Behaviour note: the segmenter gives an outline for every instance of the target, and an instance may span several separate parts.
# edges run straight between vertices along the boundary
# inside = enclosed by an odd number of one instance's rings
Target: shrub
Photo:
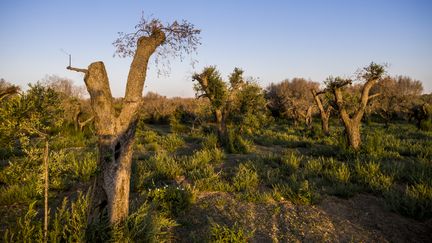
[[[373,162],[369,162],[365,164],[362,164],[358,161],[356,161],[355,168],[357,181],[366,186],[373,191],[386,191],[392,186],[393,182],[393,177],[389,176],[383,174],[380,169],[380,164]]]
[[[165,150],[169,152],[173,152],[176,150],[180,147],[184,145],[184,141],[179,135],[175,134],[168,134],[168,135],[160,137],[158,140],[158,144],[160,144]]]
[[[86,182],[89,181],[92,176],[96,173],[97,169],[97,161],[96,154],[94,153],[84,153],[82,156],[78,157],[78,159],[75,155],[68,163],[70,163],[71,167],[71,171],[70,171],[76,179],[82,181]]]
[[[348,165],[345,163],[341,163],[336,166],[332,168],[333,169],[327,171],[327,175],[330,180],[337,183],[341,183],[345,184],[349,182],[350,176],[350,171]]]
[[[24,203],[25,204],[29,203],[36,198],[42,194],[36,190],[37,186],[33,183],[29,183],[21,185],[17,184],[16,184],[6,187],[4,187],[0,188],[0,205],[7,205],[20,204]]]
[[[253,232],[247,232],[241,228],[235,223],[233,227],[223,226],[220,225],[216,223],[212,223],[210,229],[210,242],[221,243],[239,243],[243,242],[245,243],[249,241],[247,240],[253,236]]]
[[[178,226],[176,222],[165,215],[154,212],[148,204],[144,203],[136,211],[131,214],[123,221],[113,226],[111,232],[110,238],[104,239],[99,239],[99,241],[122,242],[149,242],[153,243],[166,242],[171,242],[173,238],[172,228]]]
[[[233,187],[226,181],[222,179],[221,180],[220,174],[219,174],[214,173],[211,177],[199,179],[194,181],[194,186],[197,190],[209,192],[209,191],[230,192],[234,191]]]
[[[403,193],[393,190],[386,193],[385,196],[386,202],[389,208],[404,215],[414,218],[419,219],[428,219],[432,217],[432,187],[429,185],[423,183],[419,183],[411,186],[407,186]]]
[[[424,120],[420,121],[420,125],[419,125],[421,130],[426,131],[432,131],[432,119],[426,119],[428,120]]]
[[[16,224],[5,231],[4,238],[4,242],[42,242],[43,240],[42,227],[39,221],[40,220],[36,220],[37,212],[35,208],[36,201],[30,204],[27,212],[22,218],[18,218]]]
[[[79,192],[76,202],[71,203],[70,208],[68,208],[68,202],[67,198],[64,199],[60,208],[58,208],[55,214],[49,234],[49,242],[60,242],[64,241],[69,242],[86,242],[86,233],[88,217],[89,200],[89,192],[85,195]]]
[[[205,136],[202,143],[203,147],[203,148],[208,149],[214,149],[218,147],[218,139],[216,135],[212,133]]]
[[[247,163],[241,163],[239,166],[238,170],[233,179],[233,185],[237,191],[251,191],[256,189],[258,185],[259,181],[259,178],[257,172],[255,168],[249,161],[249,163],[245,162]]]
[[[297,178],[294,176],[290,176],[289,183],[285,184],[280,183],[273,185],[273,194],[276,200],[280,200],[285,198],[296,204],[305,205],[311,204],[316,200],[316,196],[309,184],[308,180],[297,181]]]
[[[254,148],[253,142],[246,139],[241,136],[236,129],[229,129],[228,135],[228,139],[227,150],[230,153],[240,153],[244,154],[252,152]]]
[[[68,206],[68,200],[65,198],[60,208],[57,209],[53,217],[53,220],[47,233],[48,238],[48,242],[86,242],[86,234],[88,215],[89,193],[85,194],[79,193],[76,201],[72,202],[69,209]],[[37,211],[35,207],[36,201],[31,203],[27,212],[24,217],[18,219],[16,225],[6,230],[4,237],[5,242],[43,242],[42,225],[37,218]]]
[[[136,168],[137,172],[136,182],[136,189],[140,190],[146,186],[144,185],[149,185],[152,183],[158,183],[160,184],[165,181],[174,180],[179,176],[183,174],[183,169],[180,164],[176,160],[176,158],[169,155],[165,152],[159,152],[148,159],[141,161],[137,162]]]
[[[319,159],[311,159],[306,162],[305,167],[306,173],[310,175],[317,176],[321,174],[322,172],[323,167],[322,162],[322,158],[317,158]]]
[[[177,216],[190,206],[194,200],[194,194],[190,188],[177,187],[171,186],[165,186],[161,188],[149,189],[147,193],[148,198],[157,208],[159,210],[164,214],[170,216]]]
[[[289,174],[295,173],[298,169],[300,165],[302,158],[301,156],[297,156],[293,153],[288,154],[290,155],[285,155],[281,157],[282,166],[287,172]]]

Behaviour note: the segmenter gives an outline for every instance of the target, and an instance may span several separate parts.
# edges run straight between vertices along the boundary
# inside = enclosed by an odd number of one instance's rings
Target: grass
[[[84,194],[73,201],[56,202],[59,196],[90,185],[97,172],[97,154],[92,147],[53,150],[50,155],[50,198],[60,206],[51,212],[50,239],[79,242],[83,239],[105,240],[109,239],[121,242],[133,242],[137,239],[148,242],[173,241],[175,232],[196,224],[182,220],[200,202],[199,198],[214,193],[221,193],[235,199],[240,208],[250,204],[256,207],[280,206],[287,202],[303,207],[319,203],[329,195],[348,198],[360,193],[368,193],[385,200],[387,209],[405,217],[428,221],[432,216],[432,173],[430,132],[419,131],[407,124],[391,124],[389,128],[373,123],[368,127],[363,128],[363,143],[361,151],[355,153],[344,146],[344,138],[338,137],[339,127],[335,127],[332,137],[295,129],[286,124],[276,124],[243,137],[232,135],[233,151],[221,149],[216,134],[198,130],[191,133],[172,133],[165,129],[154,131],[146,127],[137,131],[136,152],[133,163],[132,184],[132,197],[139,202],[125,221],[107,230],[105,235],[92,235],[91,232],[100,232],[103,226],[88,226],[84,221],[85,209]],[[37,241],[41,233],[40,216],[42,193],[41,164],[40,155],[32,158],[19,156],[9,158],[9,163],[0,170],[0,205],[30,205],[27,213],[11,224],[4,238],[10,241],[21,241],[24,237]],[[253,231],[245,229],[234,223],[237,216],[233,215],[206,225],[208,231],[197,238],[220,242],[247,242],[254,237]],[[217,204],[207,206],[207,211],[213,207],[225,209],[227,203],[222,199]]]
[[[234,188],[238,191],[252,191],[256,190],[259,184],[259,178],[255,168],[254,167],[251,163],[245,162],[247,163],[242,163],[240,164],[236,173],[233,179],[233,184]]]
[[[224,225],[220,225],[216,223],[212,223],[211,227],[210,228],[210,242],[219,243],[224,243],[228,242],[233,243],[245,243],[249,241],[247,240],[253,236],[253,232],[247,232],[244,230],[236,223],[231,227],[226,226]]]

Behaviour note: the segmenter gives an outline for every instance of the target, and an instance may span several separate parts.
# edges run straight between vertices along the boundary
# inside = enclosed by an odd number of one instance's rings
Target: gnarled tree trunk
[[[330,134],[329,129],[329,120],[332,108],[331,106],[328,106],[326,110],[325,110],[323,105],[319,96],[322,92],[317,93],[313,88],[311,91],[312,93],[317,106],[319,108],[321,120],[322,129],[323,133],[327,136]]]
[[[351,118],[345,107],[341,88],[344,86],[337,87],[333,90],[337,105],[339,110],[340,116],[343,122],[345,128],[345,132],[347,136],[348,144],[353,150],[358,151],[361,145],[361,138],[360,133],[361,121],[364,114],[369,99],[377,96],[380,94],[376,94],[372,96],[369,96],[369,92],[373,85],[376,83],[377,79],[372,79],[367,81],[363,87],[361,96],[360,105]],[[351,81],[349,81],[343,85],[348,85]]]
[[[107,216],[111,224],[119,221],[127,217],[129,209],[129,193],[132,156],[135,132],[138,119],[138,110],[142,101],[142,94],[149,59],[159,45],[165,41],[165,34],[161,31],[154,31],[153,34],[147,37],[140,37],[137,44],[137,48],[128,75],[126,91],[123,107],[119,115],[116,115],[114,107],[107,74],[103,62],[95,62],[89,65],[88,69],[81,69],[70,67],[67,69],[85,73],[84,81],[91,98],[91,106],[94,114],[96,133],[98,137],[99,161],[99,173],[96,179],[92,200],[90,212],[91,212],[90,221],[95,222],[100,221],[102,217]]]
[[[216,121],[218,138],[219,142],[222,143],[222,146],[225,146],[227,142],[228,139],[226,121],[226,113],[220,109],[216,109],[215,112]]]

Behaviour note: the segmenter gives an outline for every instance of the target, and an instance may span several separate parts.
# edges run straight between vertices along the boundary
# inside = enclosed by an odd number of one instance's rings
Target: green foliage
[[[368,81],[371,80],[375,80],[380,78],[384,75],[386,71],[385,68],[387,66],[378,64],[371,62],[368,66],[364,67],[361,73],[360,72],[361,77]]]
[[[159,135],[156,131],[150,130],[144,129],[146,130],[138,130],[136,135],[137,139],[136,146],[144,146],[147,150],[157,152],[163,150],[172,153],[182,146],[183,146],[185,142],[181,136],[175,133],[171,133],[167,135],[163,136]]]
[[[229,184],[221,179],[220,173],[215,173],[214,165],[220,164],[225,155],[224,155],[223,151],[217,148],[211,149],[205,149],[197,151],[193,155],[188,158],[184,160],[184,167],[188,178],[192,179],[194,186],[199,190],[206,191],[204,190],[212,191],[216,190],[225,191],[231,191],[231,188]]]
[[[420,125],[419,125],[421,130],[426,131],[432,131],[432,119],[426,119],[428,120],[424,120],[420,121]]]
[[[18,158],[14,161],[12,161],[0,171],[0,181],[5,185],[0,188],[0,204],[4,205],[19,204],[23,203],[26,204],[36,199],[42,195],[42,176],[41,154],[36,150],[31,151],[32,156],[28,158]]]
[[[148,242],[152,243],[167,242],[172,242],[173,237],[172,228],[178,226],[176,222],[163,214],[159,214],[152,209],[147,203],[143,203],[136,211],[131,214],[123,221],[114,225],[111,230],[110,238],[104,240],[104,241],[115,242]]]
[[[267,124],[271,121],[269,117],[269,112],[266,106],[267,102],[264,95],[264,91],[262,89],[257,83],[253,82],[246,82],[242,87],[242,88],[235,93],[236,95],[232,105],[231,103],[229,118],[231,123],[239,127],[239,131],[247,134],[251,134],[255,132],[263,126]]]
[[[310,184],[308,180],[299,180],[295,175],[291,175],[287,183],[280,183],[273,185],[273,195],[276,200],[284,200],[285,198],[292,202],[296,204],[303,205],[309,205],[316,201],[317,197]]]
[[[255,168],[250,162],[246,162],[240,164],[236,173],[233,179],[233,184],[234,188],[238,191],[253,191],[257,189],[259,182],[259,177]]]
[[[217,71],[215,66],[208,66],[210,67],[205,67],[201,74],[193,74],[193,80],[198,82],[194,84],[194,88],[197,97],[206,97],[210,100],[211,106],[215,109],[221,109],[225,105],[228,94],[228,89],[226,83],[222,79],[220,73]]]
[[[184,187],[167,186],[167,185],[161,188],[149,189],[147,193],[147,197],[156,207],[159,211],[165,215],[170,216],[178,216],[182,213],[194,202],[195,198],[193,191],[189,187],[183,188]]]
[[[305,165],[305,169],[307,174],[313,176],[317,176],[321,174],[322,172],[323,166],[322,162],[322,158],[317,158],[319,159],[311,159],[307,160],[307,161]]]
[[[4,241],[13,243],[14,242],[22,242],[26,243],[35,242],[43,242],[42,228],[41,224],[38,219],[36,221],[37,212],[35,208],[36,201],[29,205],[29,208],[26,214],[22,218],[18,218],[16,224],[5,231],[4,237]]]
[[[228,138],[227,151],[230,153],[244,153],[242,154],[250,153],[253,149],[253,144],[251,141],[244,138],[240,135],[236,129],[229,129],[228,134]]]
[[[380,164],[375,162],[362,163],[357,160],[355,164],[356,180],[366,186],[373,191],[385,191],[389,190],[393,183],[393,177],[389,176],[382,173],[380,168]]]
[[[86,242],[86,234],[88,215],[89,197],[89,193],[85,194],[79,193],[75,202],[71,203],[68,209],[68,201],[65,197],[61,206],[56,211],[47,233],[49,242]],[[16,225],[6,230],[5,233],[4,238],[6,242],[43,242],[42,225],[37,217],[37,211],[35,207],[36,201],[29,205],[29,209],[23,218],[18,218]]]
[[[292,174],[296,172],[298,170],[302,160],[302,157],[300,156],[295,155],[294,153],[289,153],[291,154],[282,156],[281,160],[282,164],[282,169],[284,169],[287,173],[288,174]]]
[[[393,190],[385,194],[386,202],[389,208],[404,215],[421,220],[430,218],[432,215],[432,186],[422,183],[418,183],[418,184],[407,186],[403,193]]]
[[[299,137],[292,135],[288,135],[287,133],[278,131],[267,130],[263,130],[255,137],[254,141],[258,144],[266,146],[277,145],[287,145],[291,143],[293,141],[298,141]]]
[[[328,189],[328,191],[330,194],[345,198],[353,196],[356,191],[358,190],[357,186],[350,183],[350,179],[351,175],[350,168],[347,163],[335,163],[334,165],[324,171],[327,178],[331,183]]]
[[[248,232],[244,230],[237,225],[237,223],[232,226],[234,227],[231,227],[220,225],[216,223],[212,223],[210,229],[210,242],[221,243],[245,243],[249,241],[247,240],[253,236],[253,232]]]
[[[159,152],[147,159],[142,161],[137,162],[136,169],[137,167],[137,177],[135,182],[135,186],[138,191],[143,190],[146,186],[151,185],[154,183],[162,183],[167,181],[174,180],[183,173],[183,169],[180,164],[176,160],[176,158],[171,156],[165,152]]]
[[[184,145],[184,141],[179,135],[175,134],[168,134],[168,135],[160,137],[161,138],[157,141],[159,145],[167,151],[169,152],[173,152],[180,147]]]
[[[202,143],[203,147],[203,148],[210,149],[216,149],[218,146],[218,138],[215,134],[211,133],[213,134],[206,135],[204,138]]]
[[[62,115],[63,111],[59,105],[60,101],[59,96],[53,89],[44,87],[39,82],[35,85],[29,85],[29,90],[21,96],[16,96],[0,104],[0,155],[10,156],[16,154],[22,153],[30,144],[30,138],[32,141],[38,137],[49,135],[53,135],[58,132],[63,123]]]
[[[86,242],[86,235],[87,225],[89,210],[89,202],[90,193],[83,194],[79,191],[76,201],[70,204],[70,208],[68,208],[68,202],[67,198],[64,199],[61,205],[57,210],[54,216],[53,220],[52,225],[49,232],[49,242],[61,242],[65,241],[70,242]]]
[[[97,170],[97,159],[95,153],[84,153],[83,155],[79,156],[73,156],[72,160],[67,161],[69,162],[71,167],[70,171],[74,178],[81,181],[85,182],[89,181],[92,176],[94,176]]]
[[[345,163],[341,163],[336,166],[335,166],[330,170],[328,170],[326,174],[330,180],[335,182],[337,183],[341,183],[345,184],[349,182],[350,176],[350,171],[348,165]]]
[[[18,184],[14,184],[10,186],[0,188],[0,205],[26,204],[30,203],[31,201],[40,196],[41,196],[41,193],[36,189],[37,187],[38,186],[33,183],[27,183],[22,185]]]
[[[62,150],[58,152],[53,151],[50,155],[49,164],[49,169],[50,183],[52,188],[61,189],[66,187],[73,182],[81,181],[88,182],[92,176],[94,176],[97,170],[97,161],[96,154],[91,152],[66,152]]]

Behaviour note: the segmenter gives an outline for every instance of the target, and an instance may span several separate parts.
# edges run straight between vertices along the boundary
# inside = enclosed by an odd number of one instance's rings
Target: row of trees
[[[389,77],[385,75],[385,66],[372,63],[358,72],[356,78],[358,82],[353,84],[353,80],[339,77],[329,77],[325,82],[324,88],[320,91],[318,83],[301,78],[296,78],[268,86],[266,90],[266,97],[269,101],[268,106],[274,116],[284,118],[292,119],[295,123],[302,122],[308,127],[310,127],[312,115],[318,112],[321,118],[323,134],[330,135],[329,122],[331,114],[340,118],[346,128],[349,145],[355,149],[359,149],[360,141],[359,129],[362,119],[367,120],[372,116],[376,116],[383,120],[386,126],[393,119],[415,120],[419,129],[430,117],[431,95],[422,95],[423,89],[421,82],[406,76]]]
[[[154,93],[150,93],[142,99],[138,113],[146,113],[147,117],[156,116],[171,117],[179,107],[193,107],[188,110],[193,113],[200,107],[209,105],[215,119],[220,144],[232,152],[236,152],[234,139],[230,134],[242,135],[269,123],[269,113],[275,117],[291,119],[295,123],[303,123],[310,129],[313,114],[320,114],[324,134],[330,134],[329,121],[331,114],[340,120],[344,126],[349,144],[354,149],[359,149],[361,144],[360,130],[362,118],[374,114],[380,117],[386,123],[394,118],[408,118],[417,116],[421,119],[428,119],[430,115],[430,95],[421,96],[422,86],[420,82],[404,76],[390,77],[384,75],[384,66],[373,63],[361,70],[358,76],[360,83],[353,85],[353,80],[332,76],[325,81],[326,86],[320,90],[318,83],[300,78],[296,78],[269,85],[264,91],[252,78],[244,78],[244,71],[236,67],[225,82],[215,66],[207,67],[192,76],[197,98],[202,98],[208,102],[198,102],[191,99],[168,99]],[[4,114],[4,120],[8,120],[10,124],[16,118],[14,130],[1,125],[4,130],[2,141],[20,140],[15,133],[6,133],[8,131],[31,131],[27,128],[36,125],[37,129],[45,134],[52,134],[56,132],[46,129],[55,127],[60,128],[59,123],[64,122],[75,125],[76,130],[82,130],[83,125],[94,121],[90,102],[84,98],[82,89],[72,85],[72,81],[54,76],[48,76],[42,82],[30,87],[27,92],[21,92],[19,88],[8,83],[3,79],[1,83],[2,103],[14,106],[21,105],[24,113],[17,116]],[[55,117],[39,115],[35,116],[27,112],[29,103],[39,107],[34,109],[47,114],[55,114],[46,110],[56,108]],[[120,113],[125,104],[125,100],[112,98],[113,106],[116,113]],[[24,116],[29,116],[28,123],[19,122]],[[48,102],[45,108],[38,105],[41,101]],[[26,125],[26,129],[18,127]],[[203,114],[194,114],[198,117]]]

